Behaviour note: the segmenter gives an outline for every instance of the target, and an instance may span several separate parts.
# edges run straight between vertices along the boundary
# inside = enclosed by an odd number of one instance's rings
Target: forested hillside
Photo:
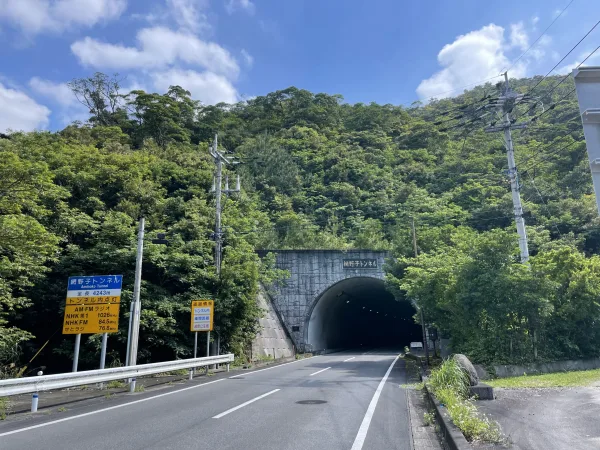
[[[506,157],[501,135],[484,133],[483,127],[496,120],[493,115],[482,116],[478,108],[500,93],[498,86],[487,84],[452,99],[403,106],[343,103],[343,97],[290,88],[233,105],[205,106],[182,87],[173,87],[166,93],[120,92],[117,80],[97,73],[93,78],[73,81],[70,86],[90,111],[89,122],[72,124],[60,132],[12,133],[0,140],[0,361],[7,373],[27,362],[49,338],[50,342],[30,366],[46,365],[51,372],[68,367],[73,339],[60,334],[66,280],[71,274],[122,273],[125,277],[119,334],[109,339],[109,364],[123,361],[133,277],[137,217],[146,216],[148,236],[166,232],[170,246],[147,244],[143,269],[140,362],[190,356],[192,339],[189,330],[189,300],[207,295],[216,297],[216,323],[226,347],[242,357],[255,331],[259,312],[254,301],[258,282],[278,278],[271,259],[259,261],[255,249],[308,248],[371,248],[391,251],[388,284],[400,300],[408,296],[423,306],[428,321],[453,338],[453,347],[483,362],[509,362],[600,355],[600,258],[600,232],[573,82],[549,76],[533,89],[547,109],[519,107],[512,112],[520,121],[539,116],[527,130],[515,132],[514,137],[532,258],[530,267],[519,264]],[[235,170],[242,178],[242,194],[227,198],[224,207],[225,244],[222,277],[217,280],[213,260],[214,200],[210,193],[214,166],[207,147],[217,131],[221,145],[242,162]],[[100,336],[83,339],[82,366],[95,367]],[[514,90],[526,93],[541,79],[512,80]],[[416,222],[420,257],[412,257],[411,216]]]

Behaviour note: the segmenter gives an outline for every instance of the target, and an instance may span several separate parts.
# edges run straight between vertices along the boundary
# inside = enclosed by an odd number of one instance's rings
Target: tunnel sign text
[[[118,332],[120,298],[121,300],[122,275],[94,275],[96,276],[69,277],[63,325],[63,334],[89,334]]]
[[[378,265],[377,264],[377,259],[343,259],[343,269],[377,269]]]
[[[197,300],[192,302],[191,307],[191,331],[213,331],[214,300]]]

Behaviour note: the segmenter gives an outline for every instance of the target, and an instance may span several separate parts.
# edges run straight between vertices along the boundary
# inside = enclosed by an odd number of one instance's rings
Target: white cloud
[[[7,129],[27,131],[46,128],[48,124],[51,111],[46,107],[37,103],[31,98],[24,93],[18,90],[9,88],[0,83],[0,131],[6,131]]]
[[[29,85],[32,90],[39,95],[47,98],[58,106],[58,110],[53,113],[60,121],[63,125],[67,125],[77,120],[83,122],[89,119],[89,112],[87,108],[78,101],[76,97],[66,83],[57,83],[37,77],[32,77],[29,82]]]
[[[127,0],[0,0],[0,18],[5,20],[29,34],[37,34],[45,31],[58,32],[66,29],[78,27],[90,27],[100,22],[116,19],[126,10]]]
[[[208,30],[210,26],[207,15],[203,12],[208,6],[208,0],[167,0],[167,7],[170,14],[181,29],[196,33]]]
[[[229,14],[232,14],[239,10],[245,11],[250,14],[254,14],[255,10],[255,4],[250,0],[228,0],[225,6],[226,10]]]
[[[539,16],[535,16],[531,18],[531,23],[534,28],[534,30],[540,20]]]
[[[163,27],[143,28],[137,34],[138,47],[126,47],[122,45],[106,43],[87,37],[72,44],[71,49],[83,65],[106,69],[158,68],[180,62],[196,65],[226,76],[232,79],[236,78],[239,72],[239,67],[236,61],[227,50],[213,42],[206,42],[187,32],[176,32]]]
[[[76,98],[71,90],[66,83],[55,83],[51,81],[42,79],[38,77],[34,77],[30,79],[29,84],[30,88],[35,92],[51,99],[55,102],[63,106],[71,106],[78,103]]]
[[[254,61],[254,57],[250,54],[244,49],[241,50],[242,57],[243,57],[246,64],[250,67],[252,66]]]
[[[417,92],[420,98],[440,97],[450,95],[449,91],[453,91],[463,86],[499,75],[502,70],[511,64],[505,53],[507,45],[504,35],[504,28],[493,23],[478,30],[457,37],[453,43],[444,46],[438,55],[438,62],[444,68],[421,82],[417,88]],[[511,75],[515,77],[524,76],[524,66],[520,64],[511,69]],[[455,92],[451,95],[458,95],[462,92]]]
[[[529,47],[529,41],[528,36],[525,30],[523,22],[520,22],[515,24],[511,24],[510,43],[511,47],[517,47],[524,51]]]
[[[205,104],[214,104],[222,102],[229,103],[234,103],[238,101],[238,95],[234,86],[223,76],[210,72],[205,72],[201,73],[191,70],[172,69],[164,72],[158,72],[151,74],[154,86],[158,90],[165,93],[171,85],[178,85],[191,92],[193,98],[199,100]]]

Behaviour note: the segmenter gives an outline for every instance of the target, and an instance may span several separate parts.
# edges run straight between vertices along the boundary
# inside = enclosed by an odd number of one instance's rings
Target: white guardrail
[[[234,354],[204,357],[138,365],[134,366],[103,369],[21,378],[0,380],[0,397],[53,390],[124,379],[134,379],[138,377],[184,369],[190,369],[217,364],[227,364],[228,368],[230,363],[234,361]]]

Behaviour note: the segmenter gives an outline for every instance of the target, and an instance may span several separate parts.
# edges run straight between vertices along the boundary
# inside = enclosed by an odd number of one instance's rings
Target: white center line
[[[40,424],[22,428],[8,432],[0,433],[0,437],[22,432],[51,425],[76,419],[100,413],[131,405],[153,400],[166,396],[208,385],[222,381],[225,379],[216,380],[177,390],[130,402],[106,408],[61,419],[56,420]]]
[[[380,396],[382,390],[392,369],[399,358],[399,354],[391,364],[378,386],[366,412],[352,447],[351,450],[361,450],[367,435],[368,430]]]
[[[349,358],[343,361],[344,362],[345,362],[355,359],[355,357],[350,357],[352,358]]]
[[[320,355],[318,355],[307,358],[299,359],[294,361],[282,364],[280,364],[270,367],[243,373],[229,377],[230,379],[234,379],[240,377],[244,377],[260,372],[273,369],[302,361],[309,359],[318,357]]]
[[[318,374],[327,370],[331,368],[332,367],[327,367],[327,368],[320,370],[309,375],[310,376],[312,376]]]
[[[241,404],[213,417],[213,419],[218,419],[228,414],[237,410],[254,402],[274,393],[280,390],[281,389],[275,389],[255,398]]]

